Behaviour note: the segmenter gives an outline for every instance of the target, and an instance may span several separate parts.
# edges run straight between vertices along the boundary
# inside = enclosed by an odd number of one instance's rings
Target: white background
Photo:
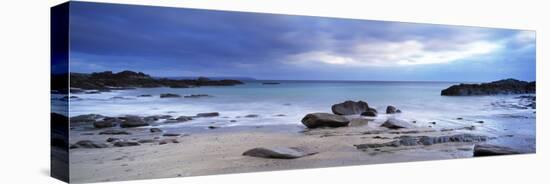
[[[103,2],[135,3],[198,8],[276,13],[382,20],[509,28],[537,30],[537,86],[538,90],[537,125],[537,154],[531,155],[405,163],[317,169],[238,174],[168,179],[146,180],[119,183],[255,183],[360,183],[396,183],[400,182],[427,183],[537,183],[548,182],[550,167],[548,148],[548,127],[543,124],[549,119],[547,106],[548,82],[547,66],[550,25],[550,5],[546,5],[544,0],[503,1],[499,0],[457,0],[453,1],[429,0],[398,1],[394,0],[372,1],[355,1],[335,0],[327,1],[271,0],[242,1],[232,0],[217,1],[213,0],[180,1],[174,0],[103,0]],[[0,22],[0,87],[0,125],[0,183],[62,183],[49,177],[49,11],[49,7],[64,2],[60,0],[10,1],[1,1]]]

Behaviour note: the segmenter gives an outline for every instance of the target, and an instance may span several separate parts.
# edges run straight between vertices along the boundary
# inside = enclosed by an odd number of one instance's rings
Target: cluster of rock
[[[170,115],[160,115],[146,116],[142,117],[140,116],[130,115],[119,117],[110,117],[97,114],[88,114],[76,116],[69,118],[71,127],[83,126],[92,125],[93,127],[98,129],[115,127],[119,126],[121,128],[130,128],[148,126],[160,120],[163,120],[163,123],[179,123],[189,121],[194,119],[192,118],[211,117],[219,116],[219,112],[211,112],[207,113],[199,113],[194,116],[185,116],[173,117]],[[113,134],[115,133],[106,132],[103,134]]]
[[[345,102],[333,105],[331,108],[333,114],[327,113],[311,113],[306,115],[301,121],[305,126],[309,128],[330,127],[339,127],[348,126],[351,122],[343,115],[355,115],[368,116],[372,117],[377,116],[377,110],[373,108],[369,107],[368,103],[363,101],[345,101]],[[400,110],[393,106],[388,106],[386,110],[386,114],[400,113]],[[393,123],[394,122],[389,122],[388,126]]]
[[[512,94],[527,94],[536,92],[536,81],[530,82],[522,81],[514,79],[505,79],[488,83],[476,84],[464,84],[454,85],[448,88],[441,91],[441,96],[462,96],[485,95],[489,95]]]
[[[391,147],[406,146],[415,146],[422,145],[426,146],[429,145],[446,143],[451,142],[481,142],[485,141],[489,138],[481,135],[467,134],[457,134],[455,135],[429,136],[402,136],[395,138],[395,140],[389,142],[379,143],[374,143],[354,145],[357,149],[365,150],[369,148]]]
[[[243,84],[243,82],[236,80],[211,80],[205,77],[200,77],[194,80],[189,79],[181,80],[168,79],[164,78],[160,79],[154,78],[141,72],[125,71],[114,73],[110,71],[103,72],[100,72],[88,74],[80,73],[70,73],[70,82],[71,92],[79,92],[79,89],[104,91],[120,89],[137,88],[150,88],[161,87],[182,88],[204,86],[229,86]]]

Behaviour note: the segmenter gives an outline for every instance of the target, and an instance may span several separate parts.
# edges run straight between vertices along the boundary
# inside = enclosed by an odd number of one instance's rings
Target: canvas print
[[[81,2],[71,2],[63,5],[63,11],[57,17],[52,8],[52,22],[61,20],[68,24],[52,26],[52,58],[52,128],[52,151],[52,157],[59,157],[53,166],[65,168],[67,182],[93,182],[174,177],[345,166],[536,153],[536,39],[535,31],[523,30],[304,16]]]

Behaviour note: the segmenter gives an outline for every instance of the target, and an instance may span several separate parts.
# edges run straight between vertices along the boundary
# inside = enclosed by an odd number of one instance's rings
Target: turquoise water
[[[161,125],[165,128],[198,127],[205,127],[213,125],[225,127],[284,125],[291,125],[302,126],[300,121],[307,113],[318,112],[330,112],[331,105],[348,100],[363,100],[380,112],[377,118],[381,119],[389,117],[384,112],[387,105],[394,105],[404,112],[400,114],[392,115],[407,120],[418,121],[419,126],[431,126],[428,122],[437,121],[435,128],[456,128],[474,125],[479,127],[476,131],[497,136],[514,135],[506,144],[519,144],[526,145],[534,150],[535,128],[535,116],[534,109],[520,109],[494,105],[495,103],[506,104],[519,104],[518,95],[458,97],[441,96],[439,91],[457,83],[449,82],[361,82],[339,81],[274,81],[281,83],[277,85],[265,85],[260,81],[248,81],[243,85],[219,87],[176,88],[148,88],[118,91],[96,94],[72,94],[80,98],[70,100],[70,116],[93,113],[111,116],[136,115],[144,116],[168,114],[176,117],[181,115],[192,116],[198,113],[209,112],[219,112],[221,116],[210,118],[200,118],[184,123]],[[182,96],[194,94],[207,94],[213,97],[191,98],[159,98],[160,93],[174,93]],[[255,118],[243,118],[250,114],[259,115]],[[152,97],[136,97],[144,94],[154,95]],[[484,124],[476,124],[475,121],[484,121]],[[507,141],[506,137],[498,141]],[[457,120],[460,116],[464,120]]]

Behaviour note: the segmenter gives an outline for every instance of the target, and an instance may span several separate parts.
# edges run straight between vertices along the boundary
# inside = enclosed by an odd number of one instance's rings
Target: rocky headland
[[[475,84],[464,84],[454,85],[441,91],[441,96],[463,96],[496,95],[521,94],[532,94],[536,93],[536,81],[529,82],[512,79],[505,79],[501,80],[487,83]]]
[[[214,80],[204,77],[199,77],[196,79],[185,79],[179,80],[163,78],[155,78],[141,72],[125,71],[114,73],[110,71],[106,71],[104,72],[98,72],[89,74],[81,73],[70,73],[70,84],[71,92],[78,92],[82,90],[98,90],[98,92],[104,91],[121,89],[142,88],[171,87],[169,88],[184,88],[206,86],[232,86],[244,83],[238,80],[224,79],[226,80]]]

